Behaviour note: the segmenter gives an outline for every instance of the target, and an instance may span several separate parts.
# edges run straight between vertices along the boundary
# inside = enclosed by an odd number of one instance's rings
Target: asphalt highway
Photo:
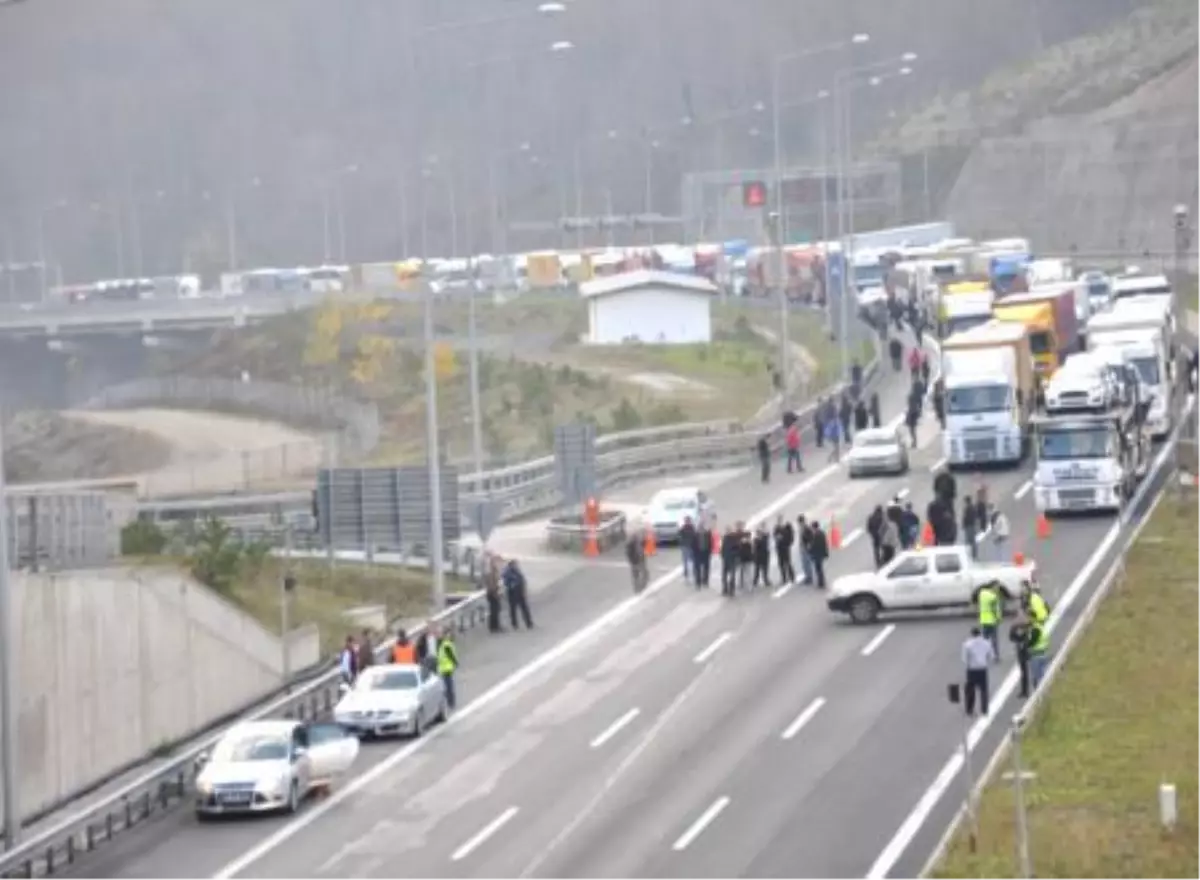
[[[470,876],[863,876],[880,869],[879,855],[905,844],[885,868],[912,876],[933,843],[898,834],[963,737],[962,712],[946,703],[946,685],[961,678],[958,650],[971,621],[960,614],[889,619],[859,628],[830,613],[815,588],[766,589],[731,600],[684,585],[667,570],[676,559],[666,547],[655,560],[661,574],[641,599],[631,599],[626,571],[609,565],[585,570],[542,594],[534,634],[465,642],[459,688],[466,701],[454,722],[417,744],[366,744],[353,775],[324,803],[308,805],[299,818],[197,824],[187,811],[177,811],[119,838],[77,864],[86,876]],[[941,441],[928,418],[911,473],[903,477],[851,481],[810,448],[805,475],[779,474],[765,487],[750,473],[713,491],[722,521],[803,513],[840,524],[845,542],[828,565],[831,577],[870,567],[870,546],[860,530],[871,508],[901,492],[922,512],[929,499]],[[982,475],[992,501],[1009,513],[1013,546],[1038,562],[1040,581],[1053,606],[1081,574],[1096,573],[1089,559],[1111,530],[1112,518],[1059,521],[1049,542],[1036,541],[1029,466]],[[898,414],[901,380],[884,379],[886,415]],[[959,476],[960,495],[974,488],[974,476]]]

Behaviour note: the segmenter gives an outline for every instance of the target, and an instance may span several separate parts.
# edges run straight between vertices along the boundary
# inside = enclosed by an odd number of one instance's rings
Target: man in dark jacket
[[[752,539],[754,560],[753,586],[771,586],[769,575],[770,565],[770,537],[765,526],[760,524],[755,531]]]
[[[905,423],[910,435],[911,444],[913,449],[917,449],[918,445],[917,432],[917,428],[920,418],[920,409],[910,401],[905,416]]]
[[[916,543],[919,537],[920,529],[920,520],[914,510],[911,502],[906,502],[900,518],[900,527],[901,547],[906,550],[911,549]]]
[[[827,586],[824,567],[829,555],[829,545],[825,534],[819,523],[814,521],[812,528],[812,537],[810,554],[812,559],[815,579],[817,587],[823,589]]]
[[[499,558],[489,555],[484,564],[485,566],[483,577],[488,618],[487,623],[489,632],[496,633],[503,631],[501,620],[501,593],[502,581]]]
[[[855,403],[854,414],[854,423],[856,431],[862,431],[868,429],[870,422],[870,416],[866,404],[861,398]]]
[[[877,428],[881,427],[881,410],[878,392],[873,391],[870,396],[869,410],[872,428]]]
[[[885,515],[882,505],[876,505],[866,522],[866,532],[871,542],[874,565],[877,570],[881,565],[881,544]]]
[[[1029,664],[1029,649],[1032,630],[1029,619],[1023,610],[1018,615],[1010,630],[1009,639],[1013,646],[1017,659],[1020,676],[1020,697],[1024,699],[1028,698],[1030,689]]]
[[[714,533],[707,523],[703,519],[695,534],[695,547],[693,560],[694,572],[694,581],[697,588],[708,587],[711,562],[713,551]]]
[[[977,558],[977,533],[982,531],[976,517],[976,506],[974,500],[968,496],[963,498],[961,523],[964,541],[971,553],[973,559]]]
[[[801,569],[803,576],[802,585],[811,585],[814,581],[814,573],[811,552],[813,532],[804,515],[800,515],[797,519],[797,535],[801,565]]]
[[[739,589],[746,590],[750,583],[752,570],[755,558],[752,533],[742,522],[737,523],[739,568],[738,585]]]
[[[851,428],[852,424],[853,409],[848,392],[843,392],[838,411],[838,417],[842,430],[842,436],[847,443],[851,440],[852,434]]]
[[[782,583],[795,583],[796,578],[792,560],[792,548],[795,538],[795,533],[791,523],[780,513],[773,531],[773,536],[777,562]]]
[[[944,382],[940,376],[934,384],[932,399],[935,415],[943,432],[946,427],[946,415],[945,411],[946,403],[946,398]]]
[[[739,556],[739,537],[731,527],[727,527],[722,538],[720,550],[722,567],[722,595],[730,598],[734,595],[740,563]]]
[[[697,545],[697,529],[689,515],[680,527],[678,539],[682,558],[683,578],[685,583],[695,581],[695,561]]]
[[[761,481],[768,484],[770,477],[771,455],[770,446],[767,437],[764,435],[759,438],[757,445],[757,454],[760,462],[761,474]]]
[[[819,396],[813,410],[813,427],[815,435],[816,444],[818,448],[822,448],[824,444],[825,425],[824,418],[825,413],[824,402],[824,398]]]
[[[953,475],[947,470],[941,470],[936,475],[933,482],[934,493],[936,497],[945,501],[951,504],[956,500],[956,481]]]
[[[527,598],[527,581],[516,559],[510,559],[505,566],[503,578],[510,616],[510,624],[514,630],[519,629],[518,614],[523,621],[527,629],[533,629],[533,624]]]
[[[889,342],[889,355],[895,372],[901,372],[903,365],[903,346],[899,339],[893,337]]]

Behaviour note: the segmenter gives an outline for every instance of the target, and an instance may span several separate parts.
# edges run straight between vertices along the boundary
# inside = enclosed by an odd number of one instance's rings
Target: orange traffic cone
[[[596,558],[599,554],[599,548],[595,528],[589,528],[588,535],[585,541],[584,548],[584,556]]]
[[[1052,531],[1050,523],[1044,513],[1039,513],[1036,524],[1036,534],[1039,539],[1044,540],[1050,537]]]
[[[842,532],[835,519],[831,518],[829,537],[829,542],[832,549],[837,550],[841,549],[842,543]]]
[[[920,543],[924,546],[931,546],[934,542],[934,534],[931,523],[929,521],[925,521],[922,528],[920,539]]]
[[[653,529],[647,529],[644,545],[644,552],[647,557],[655,555],[657,547],[656,546],[656,539]]]

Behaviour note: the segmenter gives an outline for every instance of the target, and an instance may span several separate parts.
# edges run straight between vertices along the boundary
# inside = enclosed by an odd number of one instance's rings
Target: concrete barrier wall
[[[173,569],[113,568],[50,574],[13,573],[18,693],[18,760],[22,813],[30,815],[165,745],[185,737],[279,686],[283,659],[279,639],[223,599]],[[317,641],[312,632],[302,631],[292,637],[292,669],[299,670],[317,662]]]

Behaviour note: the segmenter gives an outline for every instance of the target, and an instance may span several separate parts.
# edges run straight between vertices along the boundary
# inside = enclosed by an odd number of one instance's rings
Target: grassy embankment
[[[1200,868],[1197,853],[1198,632],[1197,547],[1197,507],[1194,498],[1180,505],[1168,498],[1160,506],[1128,556],[1126,573],[1113,589],[1055,681],[1022,743],[1023,764],[1037,776],[1026,788],[1032,863],[1037,877],[1196,877]],[[979,810],[979,850],[974,856],[968,852],[965,835],[958,834],[935,877],[1016,877],[1014,796],[1009,782],[997,779],[984,791]],[[1179,814],[1177,830],[1167,834],[1159,825],[1157,791],[1163,781],[1177,786]]]
[[[709,345],[660,347],[637,344],[596,349],[578,343],[586,328],[586,310],[578,298],[530,296],[503,304],[478,303],[477,322],[482,348],[480,375],[485,445],[492,462],[520,460],[550,451],[554,425],[576,418],[593,419],[603,432],[725,417],[748,418],[771,394],[768,366],[777,359],[777,345],[754,330],[759,327],[774,331],[777,318],[771,309],[719,304],[714,310],[714,342]],[[380,303],[364,306],[339,306],[331,302],[314,311],[283,316],[256,327],[218,334],[209,350],[199,357],[167,359],[160,368],[177,374],[235,376],[244,369],[257,379],[333,387],[380,405],[384,439],[373,461],[392,464],[418,460],[424,456],[421,307],[410,303]],[[464,347],[467,323],[465,303],[438,303],[437,332],[444,341],[438,359],[441,434],[453,458],[466,458],[470,451],[469,371]],[[813,360],[813,390],[826,384],[836,348],[821,333],[818,317],[806,312],[792,317],[789,330],[792,340],[804,346]]]

